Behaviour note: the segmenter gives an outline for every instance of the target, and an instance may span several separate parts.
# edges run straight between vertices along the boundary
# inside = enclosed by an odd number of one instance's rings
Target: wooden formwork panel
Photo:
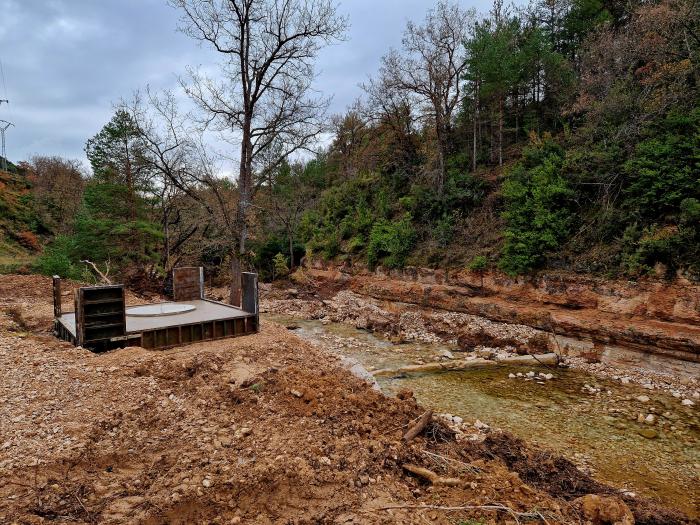
[[[255,333],[257,329],[257,316],[251,316],[244,318],[236,318],[204,322],[196,324],[179,326],[145,331],[141,334],[141,346],[148,349],[169,348],[180,345],[235,337]]]
[[[199,299],[203,298],[203,269],[200,267],[182,267],[173,269],[173,296],[175,301],[185,301]]]
[[[78,343],[82,345],[89,345],[93,343],[104,343],[113,339],[125,336],[126,332],[125,301],[124,287],[120,285],[113,286],[85,287],[79,289],[76,298],[76,330]]]

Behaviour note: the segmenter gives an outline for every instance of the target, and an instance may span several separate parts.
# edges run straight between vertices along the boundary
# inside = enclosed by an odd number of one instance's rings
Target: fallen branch
[[[452,486],[458,486],[463,482],[458,478],[445,478],[426,468],[411,464],[404,464],[403,468],[409,472],[428,481],[433,485]]]
[[[403,437],[404,441],[409,442],[419,435],[428,425],[432,418],[433,412],[432,410],[427,410],[421,417],[418,422],[405,433]]]
[[[109,270],[109,265],[107,269],[107,274],[104,273],[100,271],[96,265],[92,262],[88,260],[81,260],[80,262],[84,263],[92,267],[93,269],[100,277],[105,284],[111,285],[112,283],[108,276]]]
[[[539,512],[519,512],[501,504],[490,504],[488,505],[476,505],[454,506],[424,505],[396,505],[376,508],[371,510],[377,511],[398,510],[406,509],[417,510],[459,511],[476,510],[494,510],[509,513],[518,524],[520,524],[520,518],[527,519],[540,519],[547,523],[543,515]]]
[[[475,368],[488,367],[502,365],[515,365],[536,366],[538,363],[545,366],[558,364],[559,358],[556,353],[547,353],[545,354],[540,354],[536,357],[530,354],[504,357],[491,360],[479,358],[460,360],[455,360],[447,362],[434,362],[418,365],[409,365],[395,369],[382,369],[371,372],[372,376],[394,376],[399,374],[410,373],[438,372],[443,371],[464,371]]]

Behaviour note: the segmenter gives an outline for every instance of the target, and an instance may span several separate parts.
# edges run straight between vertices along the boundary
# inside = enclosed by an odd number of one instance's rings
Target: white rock
[[[682,405],[687,406],[694,406],[695,403],[692,400],[688,399],[683,399],[681,403]]]
[[[331,459],[325,456],[322,456],[319,460],[320,463],[326,465],[331,465]]]
[[[206,488],[208,488],[212,486],[212,482],[209,478],[205,478],[202,482],[202,485]]]
[[[648,396],[644,395],[641,395],[636,397],[636,399],[640,402],[645,403],[649,401],[650,399]]]
[[[515,374],[511,373],[509,373],[508,377],[511,379],[518,377]]]
[[[656,416],[652,414],[648,414],[645,419],[644,422],[647,424],[654,424],[656,421]]]
[[[544,378],[547,380],[552,380],[554,378],[553,374],[549,373],[548,373],[544,375]]]
[[[455,424],[460,425],[462,424],[464,420],[460,417],[458,416],[454,416],[453,415],[452,420]]]
[[[531,371],[530,371],[526,373],[526,376],[530,378],[534,377],[535,376],[535,372]]]
[[[628,377],[622,377],[620,381],[621,381],[622,384],[629,384],[630,382],[630,378]]]

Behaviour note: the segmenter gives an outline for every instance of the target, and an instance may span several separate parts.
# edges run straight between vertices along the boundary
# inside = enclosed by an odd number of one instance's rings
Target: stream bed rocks
[[[379,334],[394,343],[417,343],[441,345],[442,351],[440,359],[451,358],[445,356],[466,352],[488,359],[519,354],[538,354],[552,352],[560,354],[562,359],[562,365],[582,370],[596,376],[626,384],[638,384],[651,391],[663,391],[671,394],[686,406],[700,405],[700,381],[694,377],[686,377],[642,368],[613,366],[608,363],[595,362],[583,357],[563,356],[556,339],[552,334],[526,325],[498,322],[470,314],[423,308],[412,304],[383,301],[360,295],[348,290],[341,290],[329,299],[322,299],[314,293],[301,294],[298,289],[277,290],[268,285],[261,290],[261,312],[301,319],[318,320],[322,323],[342,323]],[[412,364],[421,364],[426,361],[418,356]]]

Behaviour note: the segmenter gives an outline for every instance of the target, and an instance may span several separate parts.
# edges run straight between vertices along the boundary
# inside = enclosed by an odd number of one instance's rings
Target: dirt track
[[[488,435],[483,442],[455,441],[446,427],[436,423],[409,445],[400,440],[404,430],[423,412],[410,395],[403,400],[385,398],[342,369],[335,358],[293,336],[282,327],[265,322],[259,335],[156,352],[130,348],[98,356],[46,336],[50,326],[49,279],[0,275],[0,523],[457,523],[470,517],[486,523],[517,523],[517,515],[495,510],[380,509],[392,506],[475,506],[501,504],[517,512],[546,517],[548,523],[582,523],[580,505],[571,502],[585,493],[608,491],[561,459],[531,449],[504,434]],[[458,480],[457,486],[431,486],[404,471],[405,463],[417,464]],[[673,514],[630,500],[638,523],[680,523]],[[448,464],[425,451],[453,459]]]

